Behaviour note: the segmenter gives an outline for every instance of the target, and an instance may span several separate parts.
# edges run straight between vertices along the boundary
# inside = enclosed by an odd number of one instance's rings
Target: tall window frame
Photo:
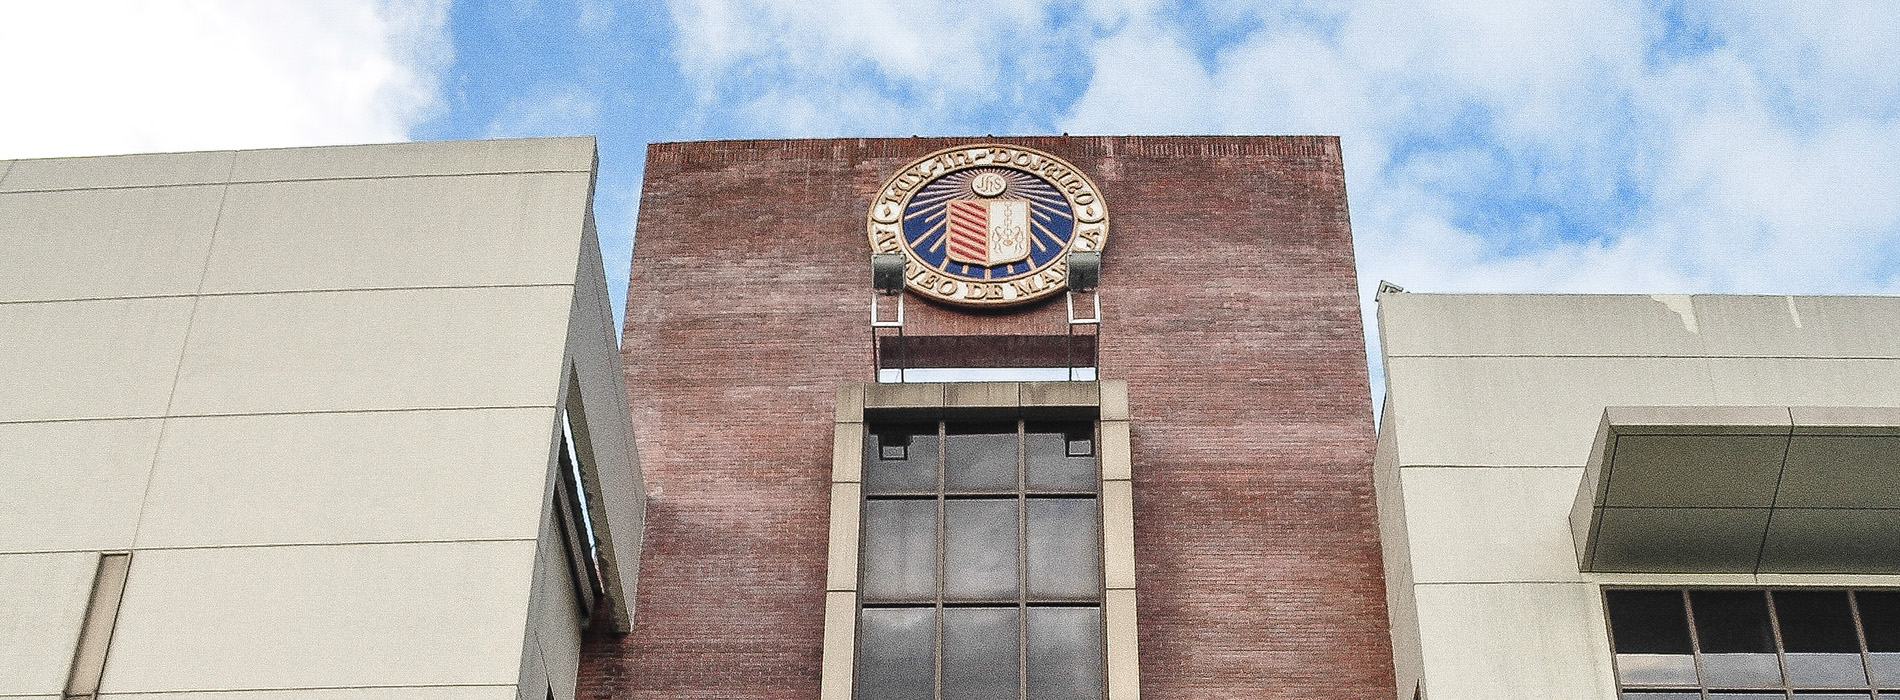
[[[1632,700],[1768,699],[1775,698],[1834,700],[1900,697],[1900,589],[1825,587],[1668,587],[1606,586],[1602,592],[1620,696]]]
[[[1013,382],[930,384],[882,384],[848,383],[839,387],[834,426],[830,537],[820,698],[827,700],[852,700],[858,652],[860,533],[865,499],[863,482],[867,424],[893,423],[1003,421],[1076,421],[1095,425],[1098,509],[1103,583],[1100,598],[1106,697],[1110,700],[1139,699],[1139,659],[1134,564],[1132,466],[1126,384],[1115,379],[1089,382]]]
[[[1020,700],[1101,700],[1106,694],[1100,480],[1094,421],[939,421],[928,424],[866,424],[864,460],[856,689],[857,700],[1014,697]]]

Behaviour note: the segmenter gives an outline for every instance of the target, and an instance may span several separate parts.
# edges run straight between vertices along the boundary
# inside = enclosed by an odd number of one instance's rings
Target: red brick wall
[[[1129,380],[1135,469],[1137,564],[1143,693],[1149,698],[1391,698],[1393,682],[1370,474],[1371,414],[1338,140],[1330,137],[1047,137],[1002,140],[1052,152],[1086,170],[1103,191],[1111,222],[1103,273],[1102,377]],[[622,347],[642,465],[651,494],[634,630],[628,637],[591,634],[582,652],[582,698],[817,698],[819,686],[832,404],[837,382],[871,380],[865,218],[871,194],[898,167],[930,151],[972,140],[910,138],[655,144],[649,149]],[[1007,313],[972,314],[910,301],[913,333],[1063,333],[1062,302]]]

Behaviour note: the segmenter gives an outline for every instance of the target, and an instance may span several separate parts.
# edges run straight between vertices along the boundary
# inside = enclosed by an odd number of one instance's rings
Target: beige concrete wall
[[[1609,700],[1616,695],[1599,589],[1606,584],[1729,585],[1839,585],[1843,577],[1581,574],[1567,520],[1602,412],[1610,405],[1900,405],[1900,299],[1875,297],[1794,297],[1555,295],[1440,295],[1399,293],[1380,296],[1379,315],[1387,381],[1387,399],[1376,463],[1387,567],[1393,586],[1411,589],[1391,593],[1395,648],[1406,668],[1405,630],[1415,629],[1426,696],[1439,700],[1534,697]],[[1900,577],[1862,577],[1861,585],[1900,585]]]
[[[131,550],[132,563],[100,690],[108,697],[231,698],[542,697],[547,686],[522,687],[525,654],[543,656],[570,698],[578,619],[543,580],[554,439],[566,395],[584,393],[595,454],[608,475],[590,474],[591,487],[623,490],[600,501],[596,524],[626,527],[612,556],[625,568],[637,557],[640,494],[600,264],[591,229],[593,139],[570,138],[152,155],[8,162],[0,171],[0,387],[0,574],[3,616],[34,623],[0,635],[0,668],[0,696],[57,695],[63,688],[99,551]]]

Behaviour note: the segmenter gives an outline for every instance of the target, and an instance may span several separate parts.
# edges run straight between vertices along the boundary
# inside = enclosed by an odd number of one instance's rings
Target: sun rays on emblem
[[[931,259],[939,271],[977,279],[1007,278],[1028,272],[1066,249],[1074,229],[1074,217],[1067,199],[1049,182],[1026,172],[1005,168],[976,168],[950,173],[922,186],[911,199],[903,217],[906,241],[912,250]],[[955,258],[982,260],[987,258],[960,249],[955,256],[945,246],[972,244],[965,236],[953,236],[951,202],[976,199],[1001,206],[1020,201],[1029,214],[1029,248],[1020,255],[1001,255],[1012,260],[988,266],[959,261]],[[967,205],[958,208],[959,212],[972,210]]]

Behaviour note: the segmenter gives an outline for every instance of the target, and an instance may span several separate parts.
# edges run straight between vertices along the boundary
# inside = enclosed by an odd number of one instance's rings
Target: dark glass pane
[[[1095,607],[1055,608],[1033,608],[1028,609],[1028,666],[1027,685],[1028,697],[1040,700],[1098,700],[1103,696],[1102,625],[1100,609]]]
[[[859,700],[935,700],[935,608],[867,608],[860,611],[858,633],[857,679],[855,697]]]
[[[1893,689],[1900,690],[1900,653],[1892,652],[1871,652],[1868,659],[1875,684],[1884,689]]]
[[[1097,482],[1097,472],[1093,449],[1093,424],[1029,424],[1025,437],[1026,475],[1029,488],[1056,490],[1093,490]]]
[[[1690,598],[1701,649],[1705,654],[1742,653],[1773,653],[1775,649],[1767,608],[1765,591],[1691,591]]]
[[[1701,656],[1704,683],[1711,688],[1756,688],[1782,686],[1782,676],[1777,656],[1772,653],[1729,653],[1705,654]]]
[[[1688,654],[1616,654],[1618,680],[1623,686],[1697,686],[1698,682],[1693,655]]]
[[[1855,632],[1847,593],[1843,591],[1778,591],[1772,593],[1785,651],[1791,652],[1842,653],[1859,654],[1859,644]]]
[[[1856,693],[1848,692],[1805,692],[1797,691],[1794,695],[1797,700],[1871,700],[1871,693],[1863,692]]]
[[[1624,654],[1691,654],[1692,648],[1681,591],[1625,590],[1612,590],[1604,592],[1613,635],[1614,651]]]
[[[945,487],[950,490],[1014,490],[1018,487],[1017,476],[1018,441],[1015,424],[986,424],[982,425],[949,426],[945,447]]]
[[[1764,692],[1760,691],[1750,692],[1721,692],[1711,692],[1709,696],[1710,700],[1779,700],[1786,697],[1782,692]]]
[[[934,492],[937,488],[938,440],[936,426],[927,424],[919,425],[876,426],[867,429],[863,479],[866,492],[872,494],[907,492]]]
[[[1101,545],[1097,536],[1099,517],[1096,498],[1033,498],[1028,500],[1028,571],[1029,595],[1032,599],[1083,600],[1099,600],[1102,583]]]
[[[865,600],[932,600],[935,596],[937,522],[937,502],[933,499],[877,499],[865,501],[860,586]]]
[[[1784,655],[1786,670],[1790,684],[1795,687],[1818,688],[1837,688],[1866,687],[1868,680],[1860,653],[1804,653],[1790,652]]]
[[[1018,697],[1019,676],[1018,613],[1017,608],[944,608],[943,615],[942,699],[947,700],[998,700]]]
[[[1015,600],[1018,596],[1018,500],[1011,499],[950,499],[945,502],[945,569],[944,596],[951,600]]]
[[[1868,650],[1874,652],[1900,652],[1900,591],[1886,591],[1880,592],[1858,591],[1854,593],[1866,638]]]

